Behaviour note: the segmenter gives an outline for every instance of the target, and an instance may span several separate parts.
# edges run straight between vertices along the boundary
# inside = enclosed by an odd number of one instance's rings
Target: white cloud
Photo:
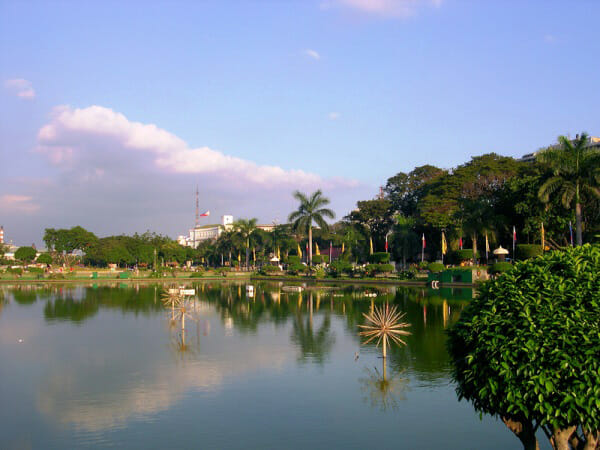
[[[312,49],[305,49],[303,53],[309,57],[316,60],[320,60],[321,58],[320,54],[316,51]]]
[[[328,118],[331,120],[336,120],[340,118],[341,114],[338,112],[331,112],[328,114]]]
[[[78,224],[100,235],[140,232],[149,229],[172,236],[186,233],[194,218],[195,186],[200,185],[200,208],[212,210],[209,223],[218,223],[220,215],[231,214],[235,217],[255,217],[268,224],[275,219],[282,223],[297,206],[291,194],[296,189],[309,193],[321,188],[331,200],[331,208],[341,217],[354,206],[357,198],[365,198],[372,190],[355,180],[337,177],[344,170],[339,167],[326,167],[300,157],[295,160],[309,167],[318,166],[328,177],[297,168],[285,168],[273,165],[264,165],[207,147],[193,147],[177,136],[155,125],[133,121],[112,109],[99,106],[80,108],[62,106],[54,109],[47,123],[39,130],[36,151],[51,167],[44,183],[32,183],[29,179],[11,178],[4,192],[19,193],[31,197],[39,205],[35,222],[23,214],[12,214],[4,224],[13,230],[14,239],[26,242],[41,238],[44,227],[70,227]]]
[[[35,98],[35,92],[30,81],[23,79],[10,79],[6,80],[4,84],[5,88],[17,96],[21,98],[27,99],[31,99]]]
[[[50,122],[41,128],[38,134],[39,152],[46,155],[53,164],[75,169],[80,173],[104,174],[114,166],[115,159],[119,161],[147,157],[153,168],[165,173],[209,175],[256,187],[269,188],[274,186],[281,187],[306,189],[310,187],[340,185],[353,186],[358,183],[350,180],[342,181],[326,180],[317,175],[300,170],[287,170],[276,166],[260,165],[250,161],[226,154],[208,147],[190,148],[182,139],[152,124],[145,124],[128,120],[124,115],[105,107],[95,106],[79,109],[62,106],[55,109]]]
[[[39,209],[39,205],[34,202],[32,196],[22,195],[18,195],[6,194],[1,196],[0,197],[0,211],[10,212],[17,213],[31,213],[36,211]]]
[[[331,0],[321,5],[321,9],[329,9],[333,7],[339,7],[346,8],[371,15],[386,17],[403,18],[414,16],[420,8],[428,6],[438,7],[442,5],[443,0]]]

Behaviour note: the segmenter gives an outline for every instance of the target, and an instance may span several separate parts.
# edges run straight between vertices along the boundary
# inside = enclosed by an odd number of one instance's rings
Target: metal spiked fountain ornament
[[[382,342],[383,358],[387,358],[387,352],[388,340],[398,344],[406,345],[406,342],[400,337],[412,334],[408,331],[404,329],[411,325],[401,320],[406,314],[397,310],[396,306],[390,307],[387,303],[381,307],[376,307],[368,314],[363,313],[369,324],[358,326],[364,330],[358,334],[367,338],[364,344],[371,342],[377,338],[376,347]]]

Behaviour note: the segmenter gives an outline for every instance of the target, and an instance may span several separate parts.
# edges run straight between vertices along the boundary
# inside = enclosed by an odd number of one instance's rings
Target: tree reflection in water
[[[388,376],[387,371],[387,359],[382,357],[382,369],[381,373],[375,366],[373,369],[365,368],[366,376],[358,380],[361,387],[361,391],[365,394],[364,401],[370,403],[372,407],[379,407],[381,411],[385,412],[391,409],[395,411],[398,407],[400,401],[405,399],[404,394],[408,389],[409,379],[402,377],[403,371],[394,373]]]
[[[315,330],[313,320],[313,292],[309,293],[307,304],[308,312],[304,318],[300,307],[296,312],[293,323],[292,342],[299,346],[301,354],[298,359],[302,362],[309,360],[323,364],[335,341],[335,339],[331,331],[331,318],[329,313],[325,314],[322,322],[318,329]],[[298,301],[301,302],[301,296]]]

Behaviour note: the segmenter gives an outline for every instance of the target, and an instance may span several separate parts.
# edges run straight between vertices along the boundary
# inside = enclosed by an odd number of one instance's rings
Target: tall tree
[[[317,190],[309,196],[298,191],[294,192],[293,197],[300,202],[298,209],[289,215],[288,221],[292,223],[294,231],[302,231],[308,233],[309,249],[309,265],[312,265],[312,232],[313,222],[326,231],[328,224],[323,217],[335,218],[335,213],[330,209],[324,207],[331,202],[328,198],[324,197],[321,190]]]
[[[249,264],[249,257],[250,241],[253,234],[256,230],[257,218],[250,219],[239,219],[232,225],[238,234],[243,240],[245,244],[246,254],[246,268]]]
[[[390,229],[393,223],[391,204],[387,199],[375,199],[373,200],[359,201],[357,204],[358,208],[350,213],[347,217],[350,221],[364,228],[368,237],[375,241],[375,247],[379,249],[383,246],[386,234]]]
[[[563,205],[568,208],[575,201],[576,239],[577,245],[582,245],[582,195],[586,193],[596,197],[600,197],[600,150],[588,146],[588,136],[585,132],[577,138],[572,140],[564,136],[558,136],[559,146],[549,148],[539,153],[537,157],[538,161],[547,166],[553,171],[553,175],[540,187],[539,196],[543,202],[548,202],[552,195],[560,195]]]
[[[386,198],[390,201],[394,212],[399,212],[405,216],[409,216],[415,214],[419,200],[428,192],[424,187],[431,181],[447,173],[447,171],[431,165],[426,165],[417,167],[407,174],[402,172],[388,179],[384,190],[386,194]]]

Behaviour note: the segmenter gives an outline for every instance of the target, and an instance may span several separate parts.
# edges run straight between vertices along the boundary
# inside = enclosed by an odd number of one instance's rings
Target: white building
[[[224,230],[230,230],[233,225],[233,215],[224,215],[221,219],[221,224],[213,224],[200,226],[196,226],[189,230],[189,236],[184,236],[182,235],[178,236],[177,241],[180,245],[197,248],[200,242],[207,240],[216,240]]]
[[[600,149],[600,137],[592,136],[588,136],[587,143],[585,146],[587,148],[591,148]],[[518,161],[525,162],[533,162],[542,149],[534,152],[523,155]],[[553,144],[547,148],[555,148],[559,147],[559,144]],[[578,139],[580,135],[576,135],[576,139]]]

